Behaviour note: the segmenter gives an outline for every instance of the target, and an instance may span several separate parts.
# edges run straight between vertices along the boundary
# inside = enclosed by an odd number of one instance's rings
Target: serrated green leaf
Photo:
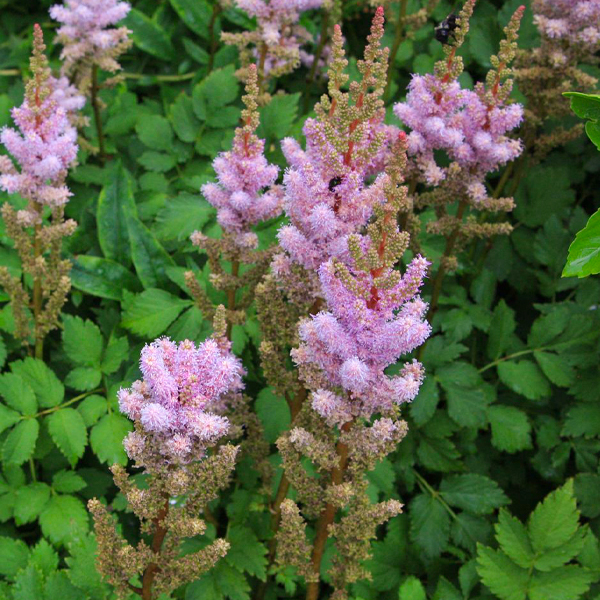
[[[182,142],[192,143],[196,140],[201,124],[195,115],[191,98],[182,92],[171,106],[170,115],[171,123],[176,134]]]
[[[70,495],[54,495],[46,506],[39,519],[42,531],[52,542],[56,544],[65,543],[76,531],[86,531],[88,527],[88,513],[81,501]]]
[[[438,557],[445,549],[448,542],[450,530],[450,517],[440,502],[430,494],[418,494],[410,504],[410,532],[411,538],[420,549],[430,558]]]
[[[29,556],[29,550],[26,544],[21,540],[0,536],[0,574],[11,578],[15,576],[20,569],[24,568],[27,564]]]
[[[564,358],[552,353],[547,352],[535,351],[534,356],[544,375],[554,384],[563,387],[569,387],[573,382],[575,378],[575,370],[566,362]]]
[[[39,422],[35,419],[28,419],[18,423],[9,433],[5,439],[2,449],[2,459],[5,464],[10,465],[20,465],[27,461],[32,455],[34,451],[39,432]]]
[[[106,589],[108,586],[102,582],[101,576],[96,568],[97,543],[94,534],[87,535],[77,535],[69,542],[68,547],[69,552],[65,559],[68,566],[69,566],[68,575],[72,583],[86,592],[89,598],[105,598],[108,594]]]
[[[59,410],[48,416],[46,420],[49,432],[53,440],[61,451],[73,466],[83,455],[87,442],[87,432],[84,420],[80,413],[72,408],[68,407]]]
[[[74,364],[92,367],[98,367],[101,360],[104,343],[102,335],[99,328],[95,324],[88,320],[85,321],[78,317],[68,315],[63,318],[63,331],[62,335],[64,351]]]
[[[509,308],[505,301],[502,299],[495,308],[493,314],[488,341],[487,350],[488,357],[493,360],[498,359],[507,349],[510,343],[510,340],[515,331],[516,325],[513,309]]]
[[[267,562],[266,555],[267,551],[265,546],[257,538],[253,531],[246,527],[242,526],[231,527],[227,538],[231,545],[226,557],[228,563],[242,572],[246,572],[262,581],[266,581],[266,574]]]
[[[194,87],[192,98],[194,113],[202,122],[207,121],[209,112],[231,103],[238,97],[239,83],[234,73],[234,67],[232,65],[222,69],[218,69],[213,71],[201,82]]]
[[[499,450],[511,453],[519,451],[531,447],[531,426],[526,414],[517,408],[509,406],[493,406],[489,408],[488,414],[492,433],[492,444]]]
[[[39,405],[44,408],[52,408],[60,404],[64,398],[64,386],[55,374],[43,361],[29,357],[21,361],[17,361],[10,364],[11,370],[18,375],[31,386],[36,396]]]
[[[542,553],[547,550],[553,549],[563,545],[573,537],[579,527],[579,516],[573,491],[573,480],[569,480],[564,486],[556,490],[549,495],[539,504],[531,515],[528,526],[529,533],[534,551]]]
[[[173,133],[170,125],[168,121],[165,117],[158,115],[142,115],[138,120],[136,126],[136,131],[141,141],[149,148],[153,150],[157,150],[168,151],[172,149],[173,141]]]
[[[83,478],[73,471],[61,470],[54,475],[52,479],[52,487],[56,492],[67,493],[76,492],[86,487],[87,484]]]
[[[259,393],[255,405],[255,410],[264,427],[264,433],[265,437],[270,443],[274,443],[283,431],[289,430],[291,419],[289,407],[285,399],[275,394],[272,388],[263,388]]]
[[[73,287],[93,296],[120,301],[124,290],[139,291],[141,287],[136,277],[122,265],[114,261],[94,256],[79,256],[74,260],[72,269],[70,274],[72,279]],[[128,247],[127,254],[120,259],[125,260],[129,253]]]
[[[128,358],[129,344],[126,337],[117,337],[113,335],[110,338],[104,353],[101,364],[101,371],[106,374],[111,374],[117,371],[124,360]]]
[[[208,38],[210,18],[213,11],[218,9],[216,8],[212,9],[206,0],[169,0],[171,5],[182,21],[195,33],[204,38]]]
[[[496,525],[496,537],[499,544],[504,553],[513,561],[521,567],[527,569],[531,568],[534,558],[534,552],[525,526],[516,518],[504,509],[500,511],[498,523]]]
[[[65,384],[72,389],[79,391],[90,391],[99,386],[102,377],[102,373],[99,369],[91,367],[77,367],[68,373],[65,379]]]
[[[20,420],[21,418],[18,412],[12,410],[1,404],[0,405],[0,433],[9,428]]]
[[[482,475],[472,473],[451,476],[443,479],[440,488],[443,498],[452,506],[469,511],[477,515],[489,514],[498,508],[508,503],[509,499],[495,481]]]
[[[419,579],[413,576],[409,576],[399,588],[399,600],[427,600],[425,589]]]
[[[208,202],[196,195],[186,193],[182,193],[174,199],[167,201],[167,205],[159,212],[156,219],[157,223],[156,232],[160,239],[167,240],[176,240],[180,241],[187,240],[194,231],[199,230],[201,231],[203,227],[214,214],[214,209]]]
[[[91,395],[84,399],[77,407],[78,412],[80,413],[87,428],[90,427],[96,423],[107,411],[107,399],[98,395]]]
[[[206,573],[198,580],[189,585],[186,590],[185,600],[220,600],[227,597],[231,600],[249,600],[249,595],[250,587],[245,576],[236,569],[232,567],[225,561],[221,559],[216,566]]]
[[[516,565],[502,552],[480,545],[478,545],[477,564],[477,571],[483,583],[496,595],[502,600],[525,600],[526,596],[529,577],[528,571]]]
[[[421,386],[417,396],[410,405],[410,412],[412,417],[418,425],[423,425],[429,421],[435,412],[439,402],[439,388],[434,378],[427,377]]]
[[[16,523],[20,525],[34,521],[44,508],[50,497],[51,490],[49,486],[41,482],[34,482],[26,486],[21,487],[16,491],[14,515]]]
[[[48,576],[58,568],[59,559],[58,555],[47,541],[43,538],[32,548],[29,560],[29,564],[32,564],[41,571],[44,576]]]
[[[30,385],[19,376],[13,373],[0,374],[0,393],[7,405],[24,415],[31,416],[36,414],[38,406],[35,394]],[[7,414],[7,419],[11,416]]]
[[[154,338],[163,333],[185,308],[192,305],[191,301],[178,298],[165,291],[157,289],[149,289],[127,302],[123,316],[122,326],[141,337]]]
[[[259,137],[268,140],[281,139],[289,133],[292,125],[297,118],[300,93],[295,94],[275,95],[269,103],[259,109],[260,123],[257,133]]]
[[[580,473],[575,477],[574,484],[575,494],[580,507],[581,513],[588,518],[595,518],[600,515],[600,504],[597,499],[600,498],[600,475],[589,473]]]
[[[13,600],[30,600],[34,598],[41,598],[43,589],[43,577],[41,572],[33,565],[29,565],[24,569],[22,570],[16,575],[14,584],[12,588],[12,596]]]
[[[551,388],[549,383],[537,365],[531,361],[527,360],[518,361],[512,360],[499,363],[497,367],[499,377],[502,382],[513,391],[531,400],[537,400],[549,397],[551,394]]]
[[[44,588],[45,600],[87,600],[85,593],[73,585],[69,579],[68,575],[63,571],[51,573],[46,582]]]
[[[157,172],[167,172],[175,167],[176,161],[174,156],[160,152],[150,150],[143,153],[137,160],[146,170]]]
[[[529,593],[530,600],[576,600],[582,596],[589,588],[592,582],[595,578],[592,572],[575,565],[568,565],[552,571],[544,573],[534,573],[530,584]]]
[[[578,404],[569,409],[565,421],[562,434],[575,437],[583,436],[589,438],[600,435],[600,406],[596,403],[586,403],[582,404]]]
[[[123,465],[127,464],[127,456],[122,445],[123,439],[133,428],[131,422],[123,416],[113,413],[103,416],[103,418],[92,428],[90,435],[90,442],[93,450],[101,462],[111,465],[117,463]]]
[[[566,542],[556,548],[546,551],[542,554],[536,557],[534,564],[535,569],[544,572],[550,571],[567,563],[577,556],[582,551],[585,541],[586,528],[579,528],[575,534]]]
[[[174,55],[174,49],[168,35],[155,21],[151,19],[142,12],[134,8],[129,13],[123,22],[132,32],[131,36],[136,46],[142,50],[162,60],[168,61],[172,59]]]

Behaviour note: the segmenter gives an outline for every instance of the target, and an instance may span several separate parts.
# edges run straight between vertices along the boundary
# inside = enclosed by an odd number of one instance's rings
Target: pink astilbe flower
[[[595,52],[600,41],[600,0],[534,0],[532,8],[534,12],[534,21],[542,35],[548,39],[563,41],[572,47],[577,47],[584,52]]]
[[[128,37],[131,32],[125,27],[112,27],[125,18],[131,9],[129,3],[118,0],[66,0],[63,5],[55,4],[50,9],[50,17],[62,24],[58,29],[58,41],[64,46],[61,56],[64,62],[64,70],[67,75],[78,69],[83,61],[90,62],[109,72],[118,72],[121,67],[115,58],[130,45]]]
[[[83,109],[86,103],[86,98],[78,90],[76,86],[72,85],[67,77],[63,76],[57,77],[49,76],[49,84],[52,91],[51,95],[51,99],[58,107],[63,109],[70,118],[74,116]]]
[[[55,103],[53,91],[49,83],[49,70],[45,66],[36,70],[34,78],[28,83],[25,98],[22,105],[12,109],[12,116],[18,129],[4,127],[0,133],[0,141],[14,158],[19,166],[18,170],[8,157],[1,157],[0,162],[0,188],[11,194],[17,193],[36,204],[54,207],[66,204],[71,194],[64,182],[68,167],[76,160],[78,148],[76,143],[77,133],[70,123],[66,111]],[[38,49],[41,54],[44,48],[41,28],[36,24],[34,32]]]
[[[222,408],[223,396],[240,391],[243,387],[241,378],[244,372],[240,361],[230,352],[229,343],[224,340],[208,339],[197,347],[189,340],[177,344],[166,338],[161,338],[144,347],[141,354],[140,367],[144,380],[135,382],[131,388],[119,390],[118,397],[121,411],[136,423],[136,430],[128,435],[124,442],[127,454],[141,466],[152,468],[164,463],[184,463],[202,458],[207,448],[228,432],[228,419],[214,413]]]
[[[257,237],[250,232],[250,227],[260,222],[277,216],[282,210],[282,192],[280,186],[274,186],[279,170],[277,166],[268,163],[264,155],[264,142],[254,134],[259,123],[257,107],[258,86],[256,65],[251,65],[246,88],[247,93],[243,98],[246,107],[242,115],[244,125],[236,129],[232,150],[219,154],[213,163],[218,179],[218,183],[207,183],[202,188],[203,195],[217,210],[217,217],[219,224],[245,247],[257,245]]]
[[[333,58],[329,72],[329,94],[316,106],[317,118],[309,118],[305,124],[306,150],[290,137],[283,140],[282,149],[290,167],[284,176],[285,209],[291,223],[283,227],[278,234],[280,244],[285,253],[276,257],[272,269],[278,279],[285,280],[297,264],[310,272],[316,272],[321,265],[332,257],[347,259],[347,238],[366,224],[372,214],[373,207],[384,202],[383,180],[379,177],[369,186],[366,179],[381,170],[389,151],[390,142],[397,129],[383,124],[384,110],[381,95],[385,85],[387,50],[380,48],[384,19],[382,9],[375,14],[363,61],[358,62],[358,68],[362,75],[362,81],[351,83],[349,95],[339,90],[349,78],[343,73],[347,63],[344,54],[341,30],[336,26],[332,40]]]

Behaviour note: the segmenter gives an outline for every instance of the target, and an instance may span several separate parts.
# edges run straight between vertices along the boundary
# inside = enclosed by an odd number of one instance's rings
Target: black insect
[[[337,186],[338,186],[342,183],[342,179],[338,176],[339,177],[335,177],[330,180],[328,185],[329,191],[333,192]]]
[[[435,29],[435,39],[444,45],[449,43],[451,37],[454,37],[454,33],[458,26],[457,19],[457,15],[451,12]]]

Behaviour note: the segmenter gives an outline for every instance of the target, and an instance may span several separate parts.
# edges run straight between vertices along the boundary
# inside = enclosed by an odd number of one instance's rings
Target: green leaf
[[[42,592],[43,577],[41,572],[33,565],[28,565],[27,567],[19,572],[15,578],[14,585],[12,589],[12,596],[13,600],[30,600],[34,598],[41,598]]]
[[[20,420],[20,416],[18,412],[12,410],[1,404],[0,405],[0,433],[9,428]]]
[[[2,459],[5,464],[10,465],[20,465],[27,461],[33,454],[39,431],[39,422],[35,419],[27,419],[17,424],[9,433],[4,442],[2,449]]]
[[[443,480],[440,489],[445,500],[452,506],[466,510],[478,515],[489,514],[510,501],[495,481],[482,475],[472,473],[451,476]]]
[[[249,595],[250,587],[244,575],[225,561],[221,559],[216,566],[206,573],[199,579],[189,585],[186,590],[185,596],[185,600],[220,600],[224,597],[233,600],[249,600]]]
[[[24,415],[31,416],[36,414],[38,406],[35,394],[31,386],[27,383],[19,376],[13,373],[6,373],[0,376],[0,394],[4,399],[7,405],[18,411]]]
[[[112,300],[122,301],[123,290],[136,291],[140,289],[139,281],[131,272],[118,262],[95,256],[79,256],[73,263],[73,267],[70,273],[73,287],[88,294]],[[129,245],[126,254],[120,258],[124,260],[129,254]]]
[[[229,564],[243,572],[246,572],[262,581],[266,581],[266,572],[267,562],[266,555],[267,551],[265,546],[257,538],[253,531],[246,527],[240,526],[234,526],[230,528],[228,537],[231,547],[227,553],[226,559]]]
[[[549,383],[538,366],[533,362],[526,360],[519,361],[509,361],[501,362],[497,367],[499,377],[502,382],[513,391],[531,400],[537,400],[549,397],[551,394],[551,388]]]
[[[531,426],[526,414],[517,408],[508,406],[491,406],[488,412],[492,434],[492,444],[499,450],[511,453],[519,451],[531,447]]]
[[[124,438],[133,428],[131,422],[123,416],[113,413],[104,416],[92,429],[90,435],[90,442],[93,450],[101,462],[111,465],[117,463],[123,465],[127,464],[127,457],[122,444]]]
[[[107,400],[101,396],[96,395],[92,395],[83,400],[77,407],[77,409],[82,416],[86,427],[90,427],[98,421],[107,411]]]
[[[586,94],[578,92],[564,92],[563,96],[571,98],[571,108],[577,116],[583,119],[600,120],[600,95]]]
[[[573,368],[566,362],[564,358],[552,353],[547,352],[535,351],[534,356],[539,366],[547,378],[553,383],[558,386],[565,387],[569,387],[573,382],[575,378],[575,373]]]
[[[575,494],[580,506],[581,513],[588,518],[595,518],[600,516],[600,504],[597,499],[600,498],[600,475],[589,473],[578,473],[574,480],[575,490]]]
[[[197,230],[201,231],[203,227],[214,214],[214,209],[207,201],[195,195],[186,193],[182,193],[174,199],[167,201],[167,205],[158,213],[156,220],[157,223],[156,232],[159,238],[165,240],[175,240],[179,241],[188,240],[191,234]]]
[[[579,524],[579,516],[573,491],[573,480],[569,480],[565,485],[550,494],[539,504],[531,515],[528,526],[529,533],[533,549],[541,553],[547,550],[556,548],[568,542],[577,531]]]
[[[148,170],[158,172],[167,172],[175,167],[176,161],[174,156],[160,152],[150,150],[143,153],[137,160],[142,166]]]
[[[578,556],[583,549],[585,541],[586,528],[580,528],[570,539],[560,546],[551,550],[545,551],[541,556],[537,556],[534,565],[535,569],[545,572],[550,571],[571,561],[574,557]]]
[[[77,367],[68,373],[65,379],[65,384],[69,387],[78,391],[89,391],[95,388],[100,384],[102,376],[102,372],[98,369],[90,367]]]
[[[585,126],[585,130],[588,137],[600,152],[600,123],[596,122],[588,121]]]
[[[123,316],[122,326],[141,337],[155,338],[166,330],[169,325],[177,318],[184,308],[193,305],[191,301],[178,298],[162,290],[156,289],[150,289],[134,297],[126,303],[125,310]]]
[[[240,121],[241,112],[239,108],[235,106],[226,106],[224,107],[212,108],[207,111],[207,121],[212,128],[224,129],[233,127]]]
[[[64,387],[53,371],[42,361],[29,357],[23,360],[11,363],[11,370],[18,375],[30,385],[36,395],[39,406],[46,408],[51,408],[60,404],[64,398]]]
[[[288,135],[292,125],[297,118],[300,93],[295,94],[277,95],[273,96],[270,102],[259,109],[260,119],[260,124],[257,133],[259,137],[268,140],[278,140]]]
[[[234,73],[234,67],[232,65],[222,69],[214,70],[201,82],[194,87],[192,98],[194,112],[200,121],[207,121],[209,113],[230,103],[237,99],[239,87],[239,83]]]
[[[565,421],[562,434],[575,437],[583,436],[589,438],[600,435],[600,406],[595,403],[587,403],[583,404],[578,404],[569,409]]]
[[[440,502],[430,494],[418,494],[410,504],[410,518],[411,522],[410,531],[411,538],[427,557],[432,558],[438,557],[445,549],[448,543],[450,528],[450,517]]]
[[[189,38],[183,38],[182,42],[183,42],[184,47],[189,56],[197,62],[202,65],[207,65],[210,59],[210,55],[205,49],[191,41]]]
[[[97,367],[100,365],[104,344],[102,335],[98,326],[88,320],[85,321],[78,317],[68,315],[63,318],[63,347],[70,360],[75,364],[92,367]]]
[[[171,123],[176,134],[182,142],[193,143],[196,139],[201,125],[199,120],[195,116],[193,108],[192,99],[182,92],[171,106],[170,113],[170,117]]]
[[[495,360],[501,356],[507,349],[510,343],[510,339],[514,333],[516,326],[514,315],[514,310],[508,307],[505,301],[502,299],[495,308],[492,317],[487,348],[487,354],[490,359]]]
[[[499,544],[504,553],[513,561],[522,568],[529,569],[533,565],[534,557],[534,552],[525,527],[518,519],[514,517],[507,511],[502,509],[499,514],[499,519],[496,525],[496,537]]]
[[[566,264],[562,273],[562,277],[569,277],[576,276],[580,278],[600,273],[600,210],[597,210],[589,219],[584,229],[578,232],[574,240],[569,248],[569,252]]]
[[[127,359],[129,350],[129,344],[126,337],[117,337],[112,335],[109,340],[102,359],[101,368],[102,372],[106,374],[112,374],[118,370],[123,361]]]
[[[69,567],[68,574],[70,580],[75,585],[86,592],[88,598],[93,599],[103,599],[109,596],[107,585],[103,583],[100,575],[96,567],[97,544],[94,534],[88,535],[79,535],[73,538],[68,545],[69,552],[65,559],[66,562]]]
[[[182,21],[195,33],[204,38],[208,38],[209,26],[211,15],[217,8],[212,9],[206,0],[169,0],[171,5]]]
[[[67,407],[59,410],[53,413],[47,417],[48,430],[53,440],[61,451],[73,466],[83,455],[87,441],[87,432],[84,420],[80,413],[75,409]]]
[[[132,30],[131,36],[136,46],[142,50],[162,60],[168,61],[173,59],[174,55],[174,49],[172,45],[168,34],[154,21],[137,9],[132,9],[122,23]]]
[[[16,493],[16,499],[14,513],[15,520],[18,526],[34,521],[44,508],[50,497],[51,491],[49,486],[41,482],[34,482],[30,484],[19,488]]]
[[[174,264],[173,260],[149,229],[134,215],[129,214],[127,223],[130,239],[132,258],[139,278],[145,289],[166,287],[170,281],[166,274],[166,269]]]
[[[399,600],[427,600],[425,589],[419,579],[413,576],[409,576],[399,588]]]
[[[76,531],[86,531],[88,527],[88,515],[87,511],[80,500],[70,495],[54,495],[41,514],[39,519],[42,531],[53,543],[58,544],[66,542]]]
[[[0,536],[0,574],[11,578],[15,576],[19,570],[23,568],[27,565],[29,554],[29,547],[21,540]]]
[[[291,419],[289,406],[283,397],[277,396],[272,388],[268,387],[262,389],[259,393],[255,405],[255,410],[263,425],[265,438],[269,443],[274,443],[283,432],[289,429]]]
[[[503,553],[478,544],[477,553],[477,571],[483,583],[497,596],[502,600],[525,600],[526,596],[529,577],[528,571],[516,565]]]
[[[87,486],[85,480],[73,471],[61,470],[52,477],[52,487],[56,492],[67,493],[75,492],[79,491]]]
[[[140,139],[145,145],[153,150],[159,150],[168,151],[172,149],[173,137],[173,133],[170,125],[168,121],[165,117],[158,115],[142,115],[138,120],[136,127],[136,131]]]
[[[58,555],[47,541],[43,538],[32,548],[29,563],[37,567],[41,571],[44,576],[47,576],[58,568],[59,559]]]
[[[105,257],[118,263],[128,265],[131,255],[127,219],[129,213],[135,214],[136,208],[130,174],[125,170],[119,160],[111,172],[110,184],[104,187],[99,197],[96,215],[99,243]],[[110,281],[117,283],[114,274]],[[107,265],[103,265],[106,270]]]
[[[546,573],[534,573],[530,584],[529,593],[530,600],[576,600],[582,596],[590,587],[591,583],[597,578],[592,572],[575,565],[568,565]]]
[[[44,588],[45,600],[87,600],[87,598],[83,591],[74,586],[71,582],[66,572],[60,571],[51,574],[47,580]]]
[[[423,425],[431,419],[435,413],[439,402],[439,389],[434,378],[430,377],[426,377],[420,388],[417,396],[410,405],[410,413],[417,425]]]
[[[493,388],[484,382],[475,367],[464,362],[457,362],[437,370],[437,377],[447,396],[448,408],[448,413],[453,420],[460,425],[466,427],[483,427],[487,422],[487,406],[494,400]]]

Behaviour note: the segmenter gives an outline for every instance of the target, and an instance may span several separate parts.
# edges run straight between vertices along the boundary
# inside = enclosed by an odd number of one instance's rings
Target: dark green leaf
[[[140,11],[134,8],[130,12],[123,22],[128,28],[132,30],[132,38],[136,46],[142,50],[162,60],[171,60],[174,55],[174,50],[168,35],[156,22],[148,17]]]
[[[141,289],[138,280],[129,270],[117,262],[99,257],[93,256],[80,256],[74,261],[71,276],[73,287],[86,293],[103,298],[120,301],[124,290],[135,291]],[[127,256],[129,253],[129,247],[127,247]]]

